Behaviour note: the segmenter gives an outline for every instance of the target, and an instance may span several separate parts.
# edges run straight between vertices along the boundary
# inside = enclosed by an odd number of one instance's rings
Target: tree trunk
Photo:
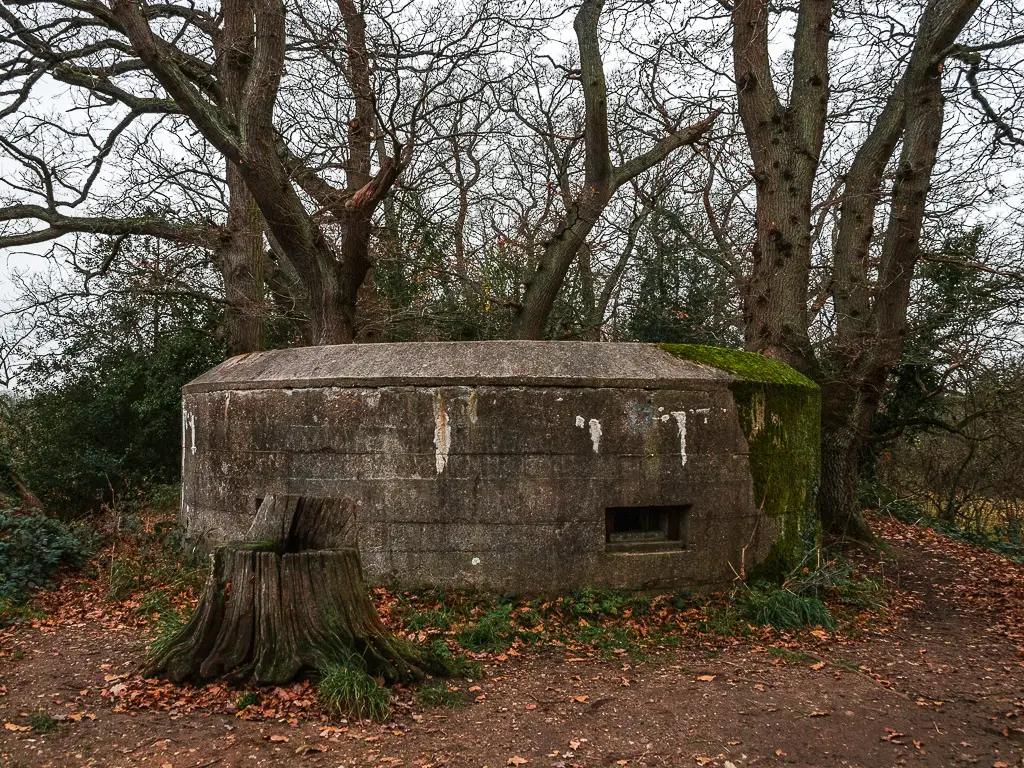
[[[941,135],[943,118],[940,64],[928,58],[919,72],[907,79],[903,110],[903,141],[880,258],[879,273],[871,307],[863,306],[867,316],[839,315],[837,341],[834,352],[837,367],[828,381],[823,382],[824,394],[821,496],[818,503],[824,526],[829,533],[873,540],[856,504],[856,486],[859,450],[868,432],[871,419],[880,406],[889,372],[898,364],[903,348],[912,280],[918,258],[928,191]],[[844,301],[852,305],[858,291],[848,290]],[[836,263],[847,263],[849,258],[836,253]],[[969,16],[965,11],[957,19],[962,25]],[[831,461],[826,465],[824,456],[831,451]]]
[[[202,597],[190,621],[146,670],[146,676],[165,676],[174,682],[211,680],[225,676],[236,682],[281,684],[306,671],[322,669],[326,664],[355,652],[364,660],[368,673],[391,682],[408,682],[448,672],[446,665],[430,652],[390,633],[380,621],[363,581],[354,540],[354,520],[351,509],[341,501],[295,497],[268,497],[262,504],[245,543],[219,548],[211,557],[211,569]]]
[[[846,422],[841,414],[823,413],[821,441],[821,471],[818,498],[819,515],[824,529],[831,535],[866,542],[874,542],[874,536],[862,515],[859,504],[859,475],[858,458],[863,439],[858,429]]]
[[[513,321],[511,332],[512,338],[534,340],[542,338],[548,320],[569,269],[588,235],[598,220],[610,196],[605,192],[592,191],[569,215],[569,222],[547,243],[536,272],[527,285],[518,311]]]
[[[263,350],[265,345],[264,330],[265,311],[264,292],[266,258],[263,240],[263,221],[255,201],[235,168],[227,162],[226,175],[229,198],[226,235],[215,254],[224,284],[226,307],[224,320],[228,345],[228,352],[231,356]]]

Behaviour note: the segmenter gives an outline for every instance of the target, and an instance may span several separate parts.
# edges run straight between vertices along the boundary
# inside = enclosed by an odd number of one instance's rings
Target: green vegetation
[[[742,589],[738,601],[741,615],[754,624],[768,626],[783,630],[812,626],[834,627],[834,620],[824,602],[819,597],[798,594],[788,589],[768,584],[761,584]]]
[[[837,626],[837,619],[865,610],[878,610],[882,605],[882,587],[874,581],[857,575],[852,564],[839,557],[816,568],[797,568],[780,583],[758,582],[737,586],[727,602],[711,601],[704,608],[701,624],[705,631],[721,635],[743,634],[749,627],[772,627],[781,631],[820,626],[831,629]]]
[[[466,702],[467,698],[465,692],[451,686],[443,680],[431,680],[418,687],[415,693],[415,698],[421,705],[429,707],[440,707],[449,708],[457,706]]]
[[[459,643],[466,649],[472,652],[479,652],[502,653],[511,648],[520,631],[511,622],[512,606],[507,604],[495,606],[485,612],[477,619],[457,635]]]
[[[572,615],[587,619],[635,615],[642,615],[650,610],[650,598],[618,590],[596,590],[589,587],[584,587],[572,593],[564,602]]]
[[[409,615],[406,622],[407,628],[411,631],[419,631],[431,629],[446,631],[458,620],[457,614],[442,603],[438,608],[426,610]]]
[[[905,523],[927,527],[954,539],[989,549],[1024,566],[1024,527],[1019,519],[1006,520],[1003,524],[996,523],[985,526],[965,527],[954,521],[944,520],[928,512],[923,506],[911,500],[897,496],[889,489],[876,484],[871,484],[861,488],[861,501],[864,506],[892,516]]]
[[[26,604],[16,603],[8,598],[0,598],[0,626],[17,621],[27,621],[45,618],[46,614],[31,604]]]
[[[0,600],[13,607],[23,604],[35,590],[49,585],[60,568],[65,565],[76,566],[83,564],[91,549],[90,537],[80,530],[36,512],[21,513],[8,510],[0,510]]]
[[[814,657],[802,652],[796,652],[786,648],[777,646],[770,646],[767,650],[768,653],[786,663],[805,663],[811,661]]]
[[[260,702],[260,695],[253,691],[248,691],[239,696],[235,703],[236,708],[240,711],[245,709],[250,706],[257,706]]]
[[[178,635],[187,623],[188,617],[176,607],[159,614],[155,623],[156,635],[147,648],[147,659],[153,659],[159,658],[168,652],[173,645]]]
[[[58,729],[59,725],[58,721],[43,709],[40,709],[29,714],[28,719],[29,724],[35,732],[44,734],[54,732]]]
[[[391,695],[389,690],[368,674],[363,659],[354,653],[345,657],[330,661],[320,671],[321,676],[318,686],[318,692],[321,703],[327,711],[360,719],[383,721],[391,716]]]
[[[460,647],[471,654],[503,654],[516,647],[531,646],[565,649],[580,653],[598,653],[606,657],[625,656],[641,662],[654,650],[679,645],[689,630],[724,636],[742,636],[774,630],[787,631],[818,627],[832,629],[866,611],[879,610],[883,604],[881,586],[857,573],[853,564],[839,557],[815,567],[804,566],[791,570],[780,583],[760,582],[739,585],[730,594],[694,596],[686,592],[653,596],[611,590],[583,588],[563,597],[519,601],[481,593],[430,590],[421,594],[404,593],[400,600],[399,615],[408,631],[425,632],[436,654],[452,663],[455,676],[475,677],[480,673],[459,668],[451,649]]]
[[[223,358],[221,344],[199,328],[169,332],[158,336],[150,348],[137,349],[124,342],[104,348],[98,355],[92,348],[70,351],[58,359],[39,359],[23,376],[31,396],[7,403],[0,424],[0,454],[24,484],[39,497],[47,511],[65,518],[85,515],[149,485],[177,482],[180,472],[181,386]]]
[[[740,378],[730,384],[737,406],[740,425],[747,439],[756,503],[766,515],[779,523],[783,529],[767,557],[747,575],[752,579],[781,583],[786,574],[819,547],[820,530],[816,506],[816,496],[820,467],[820,390],[813,382],[783,363],[754,353],[695,345],[662,345],[667,352],[677,357],[717,368]]]
[[[816,384],[786,364],[759,354],[727,348],[688,344],[661,344],[662,348],[677,358],[683,359],[716,368],[744,379],[764,383],[797,386],[818,389]]]

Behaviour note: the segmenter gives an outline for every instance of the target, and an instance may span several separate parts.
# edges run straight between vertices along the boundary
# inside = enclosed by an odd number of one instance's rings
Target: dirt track
[[[471,705],[438,711],[401,705],[392,724],[327,724],[315,718],[249,721],[225,713],[137,711],[119,705],[116,677],[138,664],[141,636],[137,628],[116,629],[89,619],[47,630],[22,627],[0,638],[8,646],[0,664],[0,722],[23,729],[29,713],[41,708],[65,718],[54,733],[0,729],[0,766],[297,766],[564,766],[880,766],[1024,766],[1024,569],[988,552],[889,520],[880,525],[893,547],[885,571],[905,608],[892,628],[874,628],[858,642],[808,644],[808,656],[780,658],[765,647],[739,641],[714,651],[692,642],[641,663],[594,659],[567,661],[565,653],[534,651],[488,666]]]

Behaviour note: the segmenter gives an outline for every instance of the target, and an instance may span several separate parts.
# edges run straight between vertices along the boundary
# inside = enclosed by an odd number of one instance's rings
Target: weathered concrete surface
[[[780,528],[756,509],[744,435],[740,428],[728,373],[672,357],[654,345],[540,342],[382,344],[307,348],[255,354],[229,360],[185,387],[183,422],[183,515],[189,535],[206,546],[243,537],[262,497],[271,494],[323,496],[348,500],[356,511],[358,543],[367,577],[375,581],[479,587],[514,592],[556,591],[584,585],[644,588],[722,586],[765,556]],[[606,530],[606,508],[689,505],[685,541],[665,543],[662,552],[609,552]]]

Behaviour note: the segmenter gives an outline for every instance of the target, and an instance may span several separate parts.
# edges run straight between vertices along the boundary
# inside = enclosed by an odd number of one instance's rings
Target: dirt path
[[[433,710],[403,705],[389,725],[243,720],[226,713],[126,711],[110,688],[139,660],[139,631],[106,626],[89,619],[51,631],[23,628],[3,639],[10,647],[0,663],[0,723],[24,727],[35,709],[70,715],[54,733],[0,729],[0,766],[151,766],[181,768],[204,766],[499,766],[750,766],[1024,766],[1024,569],[988,552],[890,521],[881,522],[883,533],[894,544],[885,571],[905,607],[895,626],[870,629],[858,641],[801,646],[810,656],[790,654],[785,661],[769,648],[739,641],[714,650],[691,642],[641,663],[613,660],[567,661],[564,653],[536,652],[489,666],[472,703],[456,709]]]

